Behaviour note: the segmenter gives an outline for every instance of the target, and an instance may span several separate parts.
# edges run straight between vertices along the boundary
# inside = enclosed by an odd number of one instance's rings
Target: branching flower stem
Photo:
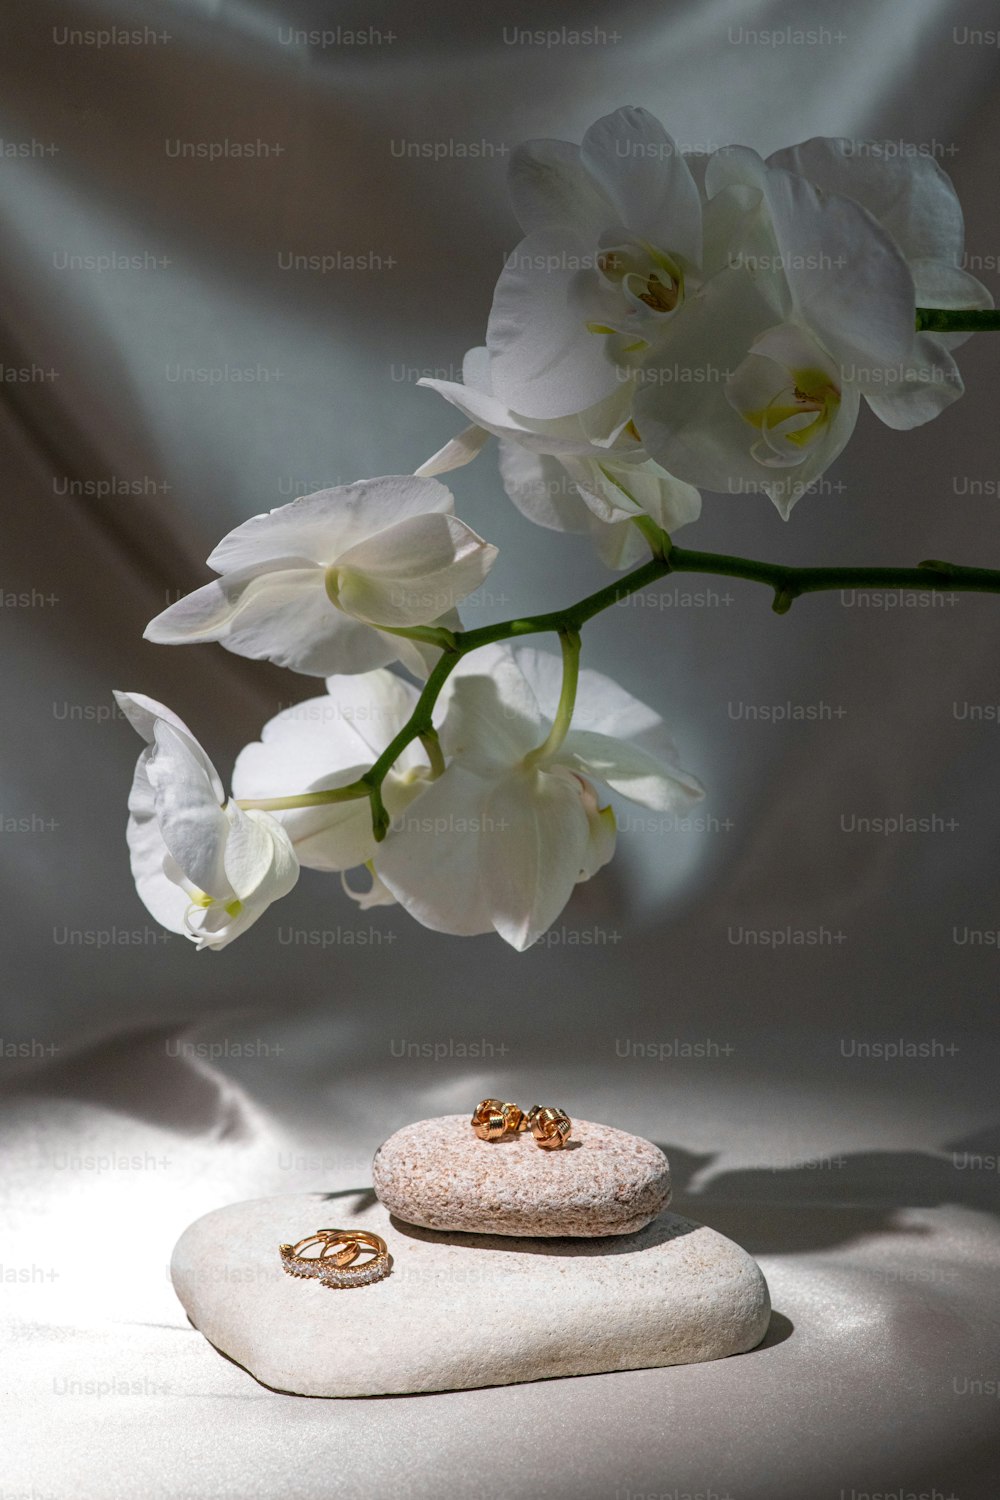
[[[735,556],[682,549],[673,546],[669,536],[644,514],[633,518],[651,548],[651,559],[606,587],[561,610],[518,618],[468,631],[455,631],[437,626],[396,627],[391,633],[440,647],[442,653],[426,681],[410,719],[362,777],[342,787],[275,798],[240,800],[240,807],[280,811],[368,798],[376,837],[380,842],[388,831],[390,819],[382,797],[382,784],[403,751],[418,737],[427,752],[431,777],[438,777],[446,767],[433,721],[433,711],[446,681],[461,658],[485,645],[548,632],[559,635],[563,651],[564,678],[559,707],[550,735],[529,757],[534,763],[562,742],[572,717],[579,668],[580,630],[594,616],[671,573],[692,572],[757,581],[773,589],[773,611],[785,615],[799,595],[831,589],[1000,592],[1000,570],[970,567],[931,560],[912,568],[842,567],[794,567]],[[1000,331],[1000,309],[916,309],[917,331]]]
[[[563,663],[563,676],[558,707],[549,735],[524,758],[524,766],[530,769],[557,752],[562,745],[570,728],[575,706],[579,674],[581,638],[576,629],[560,630],[560,639]]]
[[[744,579],[764,584],[773,590],[773,610],[786,614],[797,596],[829,590],[903,590],[1000,593],[1000,570],[970,567],[932,560],[911,568],[853,567],[797,567],[735,556],[682,549],[672,545],[665,531],[649,536],[649,521],[642,527],[655,556],[607,586],[561,610],[522,617],[465,631],[449,632],[451,639],[428,677],[409,720],[364,775],[348,786],[284,797],[240,801],[242,807],[275,811],[369,798],[376,837],[383,840],[391,822],[382,797],[382,783],[404,750],[419,737],[428,751],[432,773],[438,775],[444,767],[433,721],[434,708],[448,677],[463,657],[485,645],[543,633],[558,633],[563,647],[564,685],[552,735],[566,733],[575,697],[582,627],[595,616],[656,581],[674,573],[689,572]],[[548,742],[532,754],[544,754]]]

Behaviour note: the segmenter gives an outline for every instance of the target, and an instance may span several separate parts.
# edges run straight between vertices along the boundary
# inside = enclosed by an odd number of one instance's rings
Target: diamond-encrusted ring
[[[294,1244],[281,1244],[279,1248],[283,1269],[292,1276],[318,1279],[325,1287],[342,1288],[366,1285],[383,1279],[391,1273],[391,1260],[386,1243],[379,1235],[363,1230],[321,1229]],[[373,1256],[356,1264],[363,1248],[373,1251]],[[320,1246],[318,1254],[305,1254],[315,1246]]]

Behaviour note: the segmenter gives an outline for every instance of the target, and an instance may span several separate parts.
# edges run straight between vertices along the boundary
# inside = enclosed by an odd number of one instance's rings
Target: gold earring
[[[540,1149],[551,1150],[562,1149],[571,1135],[572,1122],[564,1110],[551,1107],[536,1106],[532,1108],[527,1117],[527,1123],[531,1130],[536,1144]]]
[[[366,1285],[383,1279],[390,1274],[392,1263],[386,1243],[381,1237],[371,1232],[360,1230],[322,1229],[293,1245],[284,1243],[278,1247],[283,1268],[289,1275],[300,1278],[317,1278],[326,1288],[343,1288]],[[354,1264],[363,1250],[371,1250],[372,1256],[358,1264]],[[319,1255],[309,1255],[304,1252],[319,1246]]]
[[[522,1111],[514,1104],[490,1098],[481,1101],[474,1111],[470,1122],[475,1133],[482,1140],[495,1141],[500,1139],[509,1132],[515,1133],[524,1128]]]

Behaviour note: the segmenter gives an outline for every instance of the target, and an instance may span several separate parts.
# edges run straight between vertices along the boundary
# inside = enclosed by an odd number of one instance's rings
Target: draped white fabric
[[[445,939],[387,907],[359,915],[333,878],[312,876],[222,955],[162,936],[136,899],[127,868],[123,810],[139,741],[112,708],[111,688],[149,692],[189,722],[222,772],[278,707],[313,694],[316,683],[206,646],[176,651],[140,640],[147,619],[209,576],[202,561],[222,534],[250,515],[322,486],[417,468],[463,421],[416,378],[458,379],[463,351],[481,340],[493,282],[517,230],[502,193],[508,149],[524,136],[578,137],[601,112],[642,103],[695,150],[739,140],[765,151],[820,133],[918,143],[952,173],[966,210],[969,267],[996,291],[1000,237],[997,12],[986,0],[834,0],[475,6],[201,0],[39,0],[9,10],[0,97],[2,245],[3,739],[0,864],[5,893],[2,1055],[4,1449],[0,1497],[455,1495],[792,1497],[934,1490],[969,1500],[994,1496],[998,1226],[996,1083],[998,602],[984,595],[890,610],[844,594],[801,599],[780,619],[759,587],[683,578],[591,624],[584,657],[662,711],[709,796],[693,828],[640,817],[622,831],[615,863],[579,892],[545,944],[520,956],[493,938]],[[407,1119],[470,1107],[484,1092],[546,1102],[652,1136],[672,1155],[682,1210],[732,1235],[762,1259],[778,1314],[764,1349],[715,1365],[384,1402],[311,1403],[265,1391],[190,1330],[165,1277],[171,1243],[189,1220],[220,1203],[267,1193],[363,1187],[374,1146]],[[850,449],[785,526],[764,497],[710,498],[684,544],[798,562],[995,562],[1000,444],[995,414],[1000,338],[983,335],[960,352],[967,395],[927,428],[893,433],[864,414]],[[607,578],[584,542],[531,529],[503,496],[492,447],[453,480],[462,516],[503,553],[467,618],[481,623],[583,594]]]

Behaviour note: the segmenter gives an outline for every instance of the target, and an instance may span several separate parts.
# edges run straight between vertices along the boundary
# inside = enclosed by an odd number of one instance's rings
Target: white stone
[[[768,1290],[760,1269],[744,1250],[711,1229],[667,1212],[632,1237],[536,1239],[441,1233],[400,1224],[365,1190],[355,1195],[301,1195],[254,1200],[220,1208],[191,1224],[174,1249],[171,1271],[176,1293],[193,1323],[212,1344],[269,1387],[301,1395],[351,1397],[464,1389],[556,1377],[713,1360],[749,1350],[763,1339],[770,1317]],[[320,1228],[359,1228],[385,1238],[394,1261],[391,1275],[377,1283],[341,1289],[287,1275],[280,1266],[279,1243],[296,1241]]]
[[[529,1132],[492,1142],[480,1140],[473,1131],[468,1115],[450,1115],[416,1122],[397,1131],[377,1150],[372,1169],[375,1194],[395,1215],[408,1223],[441,1230],[465,1230],[473,1233],[542,1236],[633,1234],[660,1213],[670,1200],[671,1182],[668,1160],[658,1146],[640,1137],[605,1125],[575,1119],[568,1146],[558,1150],[540,1150]]]

